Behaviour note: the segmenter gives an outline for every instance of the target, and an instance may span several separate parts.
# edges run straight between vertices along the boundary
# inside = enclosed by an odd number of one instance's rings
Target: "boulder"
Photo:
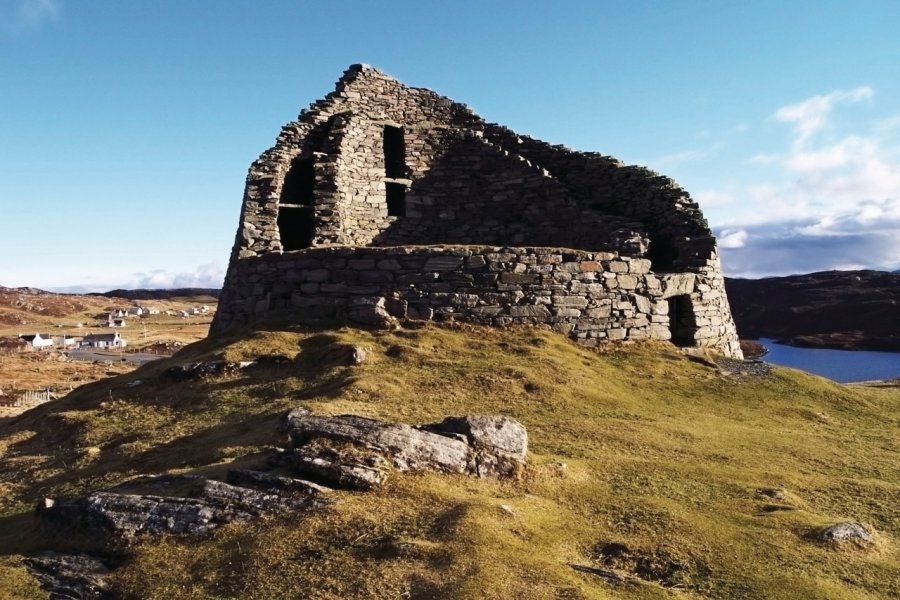
[[[355,323],[382,329],[389,329],[396,325],[396,320],[391,316],[386,307],[386,301],[384,297],[362,297],[353,299],[346,312],[348,320]]]
[[[463,416],[461,417],[448,417],[439,423],[424,426],[423,429],[440,434],[455,434],[464,436],[474,453],[475,461],[475,473],[479,476],[513,475],[521,466],[527,453],[527,433],[525,427],[515,420],[504,416]]]
[[[41,588],[49,593],[51,599],[60,600],[112,600],[113,596],[109,589],[108,577],[110,570],[107,564],[99,558],[84,554],[65,554],[53,552],[46,552],[39,556],[25,559],[24,563],[29,572],[40,582]]]
[[[398,471],[432,470],[453,473],[463,473],[472,471],[473,459],[472,450],[465,440],[420,430],[405,424],[391,423],[354,415],[343,415],[328,417],[312,415],[302,409],[287,414],[286,427],[296,446],[301,446],[316,437],[348,442],[371,448],[386,456]]]
[[[853,542],[864,545],[870,544],[874,542],[874,538],[868,529],[859,523],[851,522],[839,522],[821,529],[815,533],[815,538],[820,541],[827,542]]]

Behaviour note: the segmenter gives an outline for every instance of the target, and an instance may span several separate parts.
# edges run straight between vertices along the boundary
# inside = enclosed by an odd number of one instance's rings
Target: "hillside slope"
[[[744,338],[770,337],[782,342],[800,346],[900,351],[900,274],[879,271],[863,270],[859,271],[831,271],[754,280],[726,278],[726,290],[739,335]]]
[[[117,594],[126,598],[746,598],[883,598],[900,595],[900,440],[900,389],[848,388],[795,371],[776,369],[767,374],[733,374],[690,360],[665,344],[596,352],[547,331],[431,327],[380,332],[343,329],[304,332],[272,326],[222,340],[205,340],[129,374],[85,386],[57,403],[45,405],[0,425],[0,584],[14,598],[44,598],[20,561],[47,548],[89,550],[121,564],[111,577]],[[285,444],[278,426],[287,410],[301,406],[324,415],[349,413],[408,423],[431,423],[449,415],[504,414],[522,422],[530,434],[527,467],[519,479],[481,479],[458,475],[393,473],[385,487],[370,492],[338,492],[338,502],[316,512],[230,525],[198,538],[143,536],[128,544],[103,545],[34,520],[31,509],[39,497],[83,494],[144,473],[176,472],[221,477],[230,467],[258,467],[272,446]],[[178,382],[166,373],[171,366],[215,358],[238,361],[267,356],[262,366]],[[819,527],[842,520],[859,521],[875,533],[870,546],[823,544],[810,537]],[[616,572],[623,582],[576,570],[572,564]],[[363,364],[348,364],[348,348],[367,349]]]

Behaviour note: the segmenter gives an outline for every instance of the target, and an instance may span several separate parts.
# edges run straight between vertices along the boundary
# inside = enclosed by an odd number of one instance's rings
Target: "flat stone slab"
[[[267,514],[313,509],[323,503],[311,494],[298,498],[196,477],[175,476],[159,478],[139,478],[120,487],[137,486],[171,487],[175,490],[190,495],[176,496],[98,491],[76,499],[44,499],[37,509],[38,517],[64,525],[97,529],[125,537],[143,534],[195,534],[208,532],[228,523],[255,519]]]

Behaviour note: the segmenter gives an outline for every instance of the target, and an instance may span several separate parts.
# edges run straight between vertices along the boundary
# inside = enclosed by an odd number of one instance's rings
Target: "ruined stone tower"
[[[284,126],[274,145],[254,162],[248,174],[239,227],[212,331],[213,335],[275,310],[300,321],[371,305],[400,318],[462,321],[497,326],[520,324],[548,325],[587,346],[608,340],[670,339],[675,345],[705,347],[735,358],[742,356],[724,290],[716,243],[696,203],[674,181],[640,166],[626,166],[615,158],[551,145],[485,121],[466,107],[426,89],[408,87],[367,65],[352,65],[341,77],[334,92],[302,111],[298,119]]]

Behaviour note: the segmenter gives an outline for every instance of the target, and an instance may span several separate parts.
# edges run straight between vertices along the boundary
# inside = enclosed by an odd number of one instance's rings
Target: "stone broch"
[[[672,180],[642,167],[625,165],[613,157],[551,145],[481,119],[467,107],[426,89],[408,87],[371,67],[354,64],[340,78],[334,91],[302,112],[297,120],[284,126],[274,146],[262,154],[249,170],[237,235],[211,336],[277,310],[301,322],[337,314],[370,314],[370,325],[391,318],[423,320],[457,320],[499,327],[524,324],[549,326],[588,346],[611,340],[668,339],[681,346],[704,347],[738,359],[742,355],[725,293],[716,242],[697,204]]]

